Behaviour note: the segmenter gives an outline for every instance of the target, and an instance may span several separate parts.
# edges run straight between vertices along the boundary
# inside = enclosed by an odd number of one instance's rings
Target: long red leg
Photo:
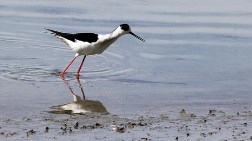
[[[63,77],[64,79],[64,75],[67,70],[69,67],[74,61],[78,56],[74,56],[74,57],[71,61],[60,74],[62,78]]]
[[[79,67],[77,72],[76,73],[77,78],[80,74],[79,74],[82,67],[84,63],[86,56],[85,54],[83,58],[83,59]]]

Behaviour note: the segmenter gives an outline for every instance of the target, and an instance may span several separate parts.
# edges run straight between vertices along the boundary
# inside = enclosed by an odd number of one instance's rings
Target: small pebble
[[[69,133],[72,133],[72,130],[70,126],[69,131]]]
[[[94,125],[97,127],[101,126],[101,124],[97,123]]]
[[[201,136],[206,137],[206,133],[200,133]]]
[[[148,138],[141,138],[141,140],[146,141],[148,141]]]
[[[78,128],[79,123],[77,121],[76,124],[74,126],[75,129],[79,129]]]
[[[45,132],[48,132],[49,131],[49,127],[46,127],[45,130]]]
[[[86,129],[88,127],[84,125],[84,126],[81,127],[81,129]]]
[[[116,132],[123,133],[124,133],[126,129],[124,128],[126,127],[117,127]]]
[[[137,124],[140,126],[146,126],[147,124],[148,123],[143,123],[141,122]]]

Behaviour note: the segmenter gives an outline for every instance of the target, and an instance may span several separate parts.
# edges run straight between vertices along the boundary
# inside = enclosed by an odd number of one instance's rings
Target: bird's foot
[[[64,73],[60,72],[59,73],[60,77],[64,79],[65,77],[64,78]]]

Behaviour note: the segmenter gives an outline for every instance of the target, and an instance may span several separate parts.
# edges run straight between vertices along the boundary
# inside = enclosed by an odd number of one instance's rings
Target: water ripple
[[[0,66],[0,73],[2,73],[2,77],[8,78],[9,79],[22,81],[33,82],[61,82],[61,79],[58,78],[60,70],[47,66],[32,66],[17,64],[3,64],[1,65]],[[81,74],[80,78],[87,80],[88,79],[92,81],[101,80],[101,79],[105,80],[123,76],[131,74],[134,70],[133,68],[130,68],[116,62],[110,62],[108,58],[106,59],[108,60],[104,60],[104,64],[100,64],[105,66],[101,69],[102,68],[96,68],[96,66],[92,66],[95,68],[88,68],[88,70],[84,68]],[[64,76],[72,79],[76,78],[75,77],[75,72],[73,72],[73,69],[69,69]]]

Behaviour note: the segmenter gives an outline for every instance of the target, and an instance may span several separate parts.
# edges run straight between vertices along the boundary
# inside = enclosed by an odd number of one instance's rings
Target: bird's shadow
[[[79,77],[76,77],[76,82],[78,85],[78,89],[80,90],[81,94],[81,96],[75,94],[73,87],[70,85],[69,81],[62,77],[61,78],[62,80],[70,92],[73,97],[73,102],[64,104],[57,105],[55,106],[51,106],[52,111],[49,111],[49,113],[60,114],[79,114],[96,113],[109,114],[107,110],[101,102],[96,100],[87,100],[86,97],[84,90],[83,84],[80,82]]]

